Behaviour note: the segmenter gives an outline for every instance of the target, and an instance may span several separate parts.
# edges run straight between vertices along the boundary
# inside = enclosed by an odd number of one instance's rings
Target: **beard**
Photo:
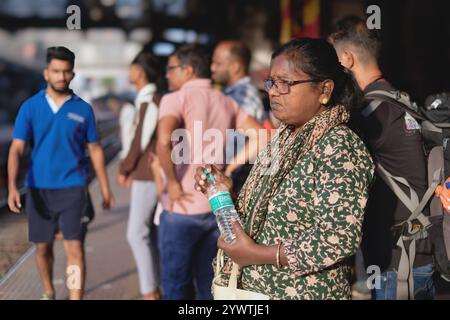
[[[54,91],[60,94],[64,94],[69,92],[69,83],[65,82],[64,81],[64,86],[57,87],[54,83],[50,83],[49,81],[49,84],[53,91]]]
[[[228,86],[230,81],[230,77],[226,74],[216,74],[212,77],[214,82],[214,83],[218,84],[224,87],[226,87]]]

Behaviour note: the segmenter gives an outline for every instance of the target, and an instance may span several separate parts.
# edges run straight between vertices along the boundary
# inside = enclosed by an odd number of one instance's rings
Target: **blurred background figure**
[[[133,137],[126,156],[121,162],[117,181],[120,186],[129,186],[131,177],[131,191],[130,210],[127,233],[127,239],[132,249],[138,270],[141,294],[145,300],[158,300],[162,298],[159,289],[159,265],[156,242],[156,238],[153,234],[153,216],[157,202],[157,192],[154,175],[149,162],[151,153],[155,151],[155,141],[158,113],[158,101],[156,98],[161,71],[157,60],[151,53],[141,52],[133,60],[130,67],[129,80],[136,88],[138,92],[135,102],[136,114],[132,118],[136,128],[132,128]]]
[[[78,286],[70,289],[69,299],[79,299],[83,297],[85,273],[84,241],[88,226],[83,220],[88,203],[88,187],[89,168],[86,148],[101,186],[104,208],[113,208],[114,202],[106,173],[104,152],[98,141],[95,119],[91,106],[77,96],[69,87],[74,75],[75,54],[65,47],[49,47],[47,51],[47,66],[44,70],[44,77],[48,84],[46,89],[41,91],[24,102],[15,121],[13,137],[8,160],[8,204],[11,211],[20,214],[22,207],[21,197],[17,185],[17,180],[20,158],[24,153],[26,143],[32,142],[31,164],[27,171],[26,185],[27,189],[25,210],[28,218],[29,240],[36,244],[36,262],[42,281],[44,289],[41,299],[52,300],[56,297],[53,282],[53,265],[54,261],[53,246],[57,230],[62,232],[67,263],[67,271],[76,266],[79,275]]]
[[[249,71],[251,56],[251,51],[245,44],[239,41],[231,40],[221,42],[215,47],[212,59],[211,70],[212,79],[223,87],[223,92],[237,102],[240,107],[249,115],[255,118],[258,122],[262,123],[264,119],[264,108],[257,88],[251,82],[249,75]]]
[[[249,75],[249,71],[251,59],[251,51],[243,42],[232,40],[227,40],[219,43],[215,48],[212,59],[211,70],[212,79],[223,87],[223,92],[237,102],[240,108],[253,117],[261,124],[265,121],[264,107],[258,89],[252,84]],[[233,182],[233,189],[234,193],[238,193],[247,178],[252,166],[249,164],[244,164],[240,166],[230,163],[237,153],[244,148],[246,140],[244,135],[238,133],[237,136],[231,136],[227,138],[226,161],[229,165],[226,171],[226,175],[231,175]]]
[[[133,104],[126,101],[120,109],[119,121],[121,144],[122,148],[120,154],[120,159],[124,159],[127,155],[131,145],[135,130],[135,124],[136,110]]]
[[[219,232],[215,218],[207,199],[194,190],[194,175],[198,166],[205,162],[217,163],[223,170],[225,144],[211,144],[201,139],[208,129],[214,129],[226,139],[226,129],[260,129],[261,127],[255,119],[249,116],[230,98],[212,87],[210,76],[210,58],[200,46],[187,45],[179,48],[169,59],[166,69],[166,74],[171,92],[162,98],[158,126],[157,153],[167,181],[168,200],[160,217],[158,240],[161,258],[162,284],[165,299],[173,300],[184,299],[194,299],[207,300],[212,299],[211,288],[213,273],[211,263],[217,251],[217,241]],[[184,128],[181,135],[182,141],[173,141],[172,134],[179,128]],[[255,137],[251,137],[249,143],[254,147],[258,145]],[[180,150],[178,144],[186,147],[177,152],[175,147]],[[195,142],[200,140],[202,145],[201,147]],[[256,152],[251,153],[255,156]]]

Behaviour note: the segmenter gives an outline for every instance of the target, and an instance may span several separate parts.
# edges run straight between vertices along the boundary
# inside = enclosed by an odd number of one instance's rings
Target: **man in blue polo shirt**
[[[82,299],[85,275],[84,248],[84,240],[86,232],[86,223],[83,218],[88,203],[87,194],[87,181],[89,174],[89,159],[86,154],[86,147],[100,183],[105,208],[112,208],[114,201],[110,189],[106,173],[104,153],[98,140],[94,115],[91,106],[73,93],[68,87],[75,74],[73,72],[75,56],[70,50],[64,47],[52,47],[47,49],[47,66],[44,71],[47,87],[24,102],[19,111],[15,124],[12,143],[10,149],[8,163],[9,192],[8,203],[12,212],[19,213],[22,206],[18,189],[16,184],[20,157],[23,153],[27,142],[32,145],[31,158],[25,182],[27,190],[25,207],[29,224],[29,240],[36,244],[36,262],[43,283],[44,291],[42,299],[54,299],[55,291],[52,283],[53,255],[53,243],[56,231],[60,229],[64,238],[64,245],[67,261],[67,273],[77,276],[70,287],[70,299]]]

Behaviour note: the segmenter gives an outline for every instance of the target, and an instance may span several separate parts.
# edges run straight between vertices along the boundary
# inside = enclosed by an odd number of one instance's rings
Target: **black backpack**
[[[432,254],[435,269],[446,281],[450,282],[450,214],[445,212],[439,198],[433,196],[436,187],[450,177],[450,147],[447,143],[450,137],[450,93],[446,93],[429,96],[426,100],[424,107],[419,107],[411,101],[407,94],[399,91],[392,91],[379,90],[366,93],[365,98],[368,104],[362,111],[362,116],[367,117],[378,108],[381,103],[390,102],[400,107],[419,124],[424,143],[424,151],[427,157],[428,188],[422,199],[418,198],[417,194],[403,177],[397,177],[388,172],[381,164],[377,163],[377,171],[382,178],[405,206],[411,211],[410,218],[394,226],[392,230],[399,230],[397,245],[401,250],[400,262],[397,272],[397,300],[414,299],[413,265],[416,251]],[[409,196],[398,186],[401,184],[405,186],[411,191]],[[424,216],[423,211],[426,206],[430,209],[430,216]]]

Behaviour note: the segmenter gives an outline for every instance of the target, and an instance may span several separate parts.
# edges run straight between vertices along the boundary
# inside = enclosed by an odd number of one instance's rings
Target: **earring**
[[[323,98],[320,102],[322,105],[326,105],[328,102],[329,101],[328,98]]]

